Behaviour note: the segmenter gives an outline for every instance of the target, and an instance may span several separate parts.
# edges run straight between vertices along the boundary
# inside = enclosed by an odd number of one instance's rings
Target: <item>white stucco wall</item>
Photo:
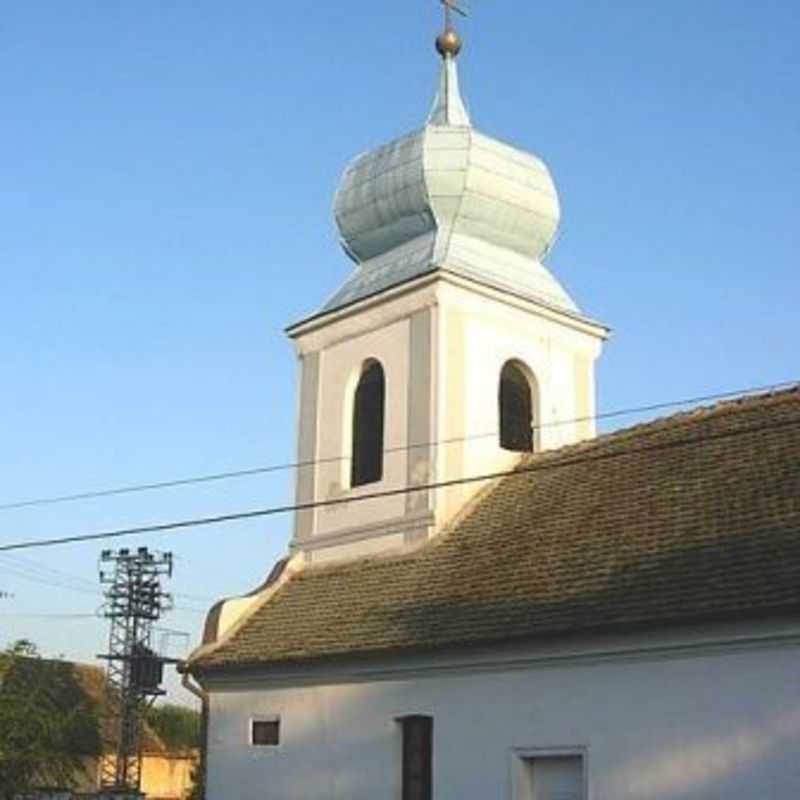
[[[400,291],[390,292],[359,307],[324,318],[294,333],[301,360],[298,461],[309,464],[298,470],[298,502],[357,499],[361,496],[438,482],[472,478],[512,467],[520,457],[499,448],[498,394],[500,373],[506,360],[522,361],[535,385],[535,416],[537,448],[552,448],[594,435],[594,368],[606,331],[599,325],[531,301],[450,276],[437,277]],[[339,504],[299,513],[297,517],[294,545],[312,562],[355,556],[412,545],[442,529],[485,482],[472,482],[445,489]],[[383,366],[386,382],[384,475],[381,481],[354,488],[349,487],[352,402],[360,370],[367,359],[377,359]]]
[[[459,658],[376,665],[364,672],[330,667],[317,675],[298,672],[212,686],[208,776],[209,800],[264,800],[399,800],[401,743],[396,717],[419,712],[434,716],[434,796],[439,800],[511,800],[515,749],[564,749],[585,753],[590,800],[640,800],[800,798],[800,638],[797,626],[763,641],[747,640],[721,645],[705,634],[680,642],[596,642],[573,651],[539,650]],[[281,745],[276,749],[248,746],[249,719],[255,715],[281,715]]]
[[[334,344],[321,351],[319,396],[318,459],[317,475],[321,496],[328,498],[345,496],[355,498],[378,491],[404,487],[408,454],[404,448],[407,442],[407,389],[409,378],[409,320],[405,318]],[[383,476],[381,482],[350,488],[353,400],[364,363],[370,359],[378,361],[384,370],[385,382],[384,448],[389,452],[384,457]],[[315,512],[315,535],[324,535],[340,529],[366,525],[402,515],[405,508],[404,497],[396,496],[349,505],[337,505],[319,508]]]
[[[493,292],[479,293],[460,286],[444,284],[439,290],[440,316],[438,351],[437,439],[439,443],[437,474],[442,481],[479,476],[512,468],[520,456],[500,449],[498,437],[499,425],[498,394],[501,370],[507,361],[519,361],[530,375],[534,399],[535,449],[549,449],[591,438],[596,431],[592,418],[595,412],[594,365],[601,352],[602,337],[564,316],[544,314],[520,301]],[[444,526],[485,483],[475,482],[439,490],[436,506],[437,523]]]

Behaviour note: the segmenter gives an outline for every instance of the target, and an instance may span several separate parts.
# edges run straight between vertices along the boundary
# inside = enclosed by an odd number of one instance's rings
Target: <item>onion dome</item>
[[[442,59],[439,89],[425,127],[355,159],[345,171],[335,197],[334,210],[343,248],[359,267],[322,310],[332,310],[432,271],[444,270],[566,310],[577,311],[576,306],[550,272],[541,263],[555,240],[560,214],[558,195],[548,168],[539,158],[475,131],[461,96],[455,57],[462,44],[458,38],[436,43]]]

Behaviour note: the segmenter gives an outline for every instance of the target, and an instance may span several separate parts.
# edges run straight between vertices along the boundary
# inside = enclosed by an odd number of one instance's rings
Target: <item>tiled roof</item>
[[[230,638],[198,655],[193,668],[198,671],[513,640],[574,632],[800,610],[800,391],[796,390],[756,396],[655,421],[574,446],[525,458],[517,472],[487,489],[448,531],[414,553],[301,570],[270,596]]]

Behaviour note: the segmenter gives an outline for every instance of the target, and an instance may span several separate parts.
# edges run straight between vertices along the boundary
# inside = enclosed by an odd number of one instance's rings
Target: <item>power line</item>
[[[55,620],[76,619],[86,619],[88,618],[99,619],[98,614],[88,613],[1,613],[0,617],[5,618],[40,619],[51,619]]]
[[[1,572],[13,577],[42,585],[100,597],[100,592],[95,588],[89,588],[82,585],[58,579],[53,576],[32,571],[27,571],[0,561],[0,572]]]
[[[0,573],[5,573],[13,577],[35,583],[70,591],[91,595],[99,598],[103,596],[95,583],[79,576],[53,569],[28,559],[24,559],[18,556],[2,555],[0,559]],[[197,602],[214,602],[217,598],[212,597],[174,592],[174,597]],[[175,606],[174,610],[192,613],[206,613],[201,609],[179,606]]]
[[[4,555],[0,557],[0,568],[10,569],[30,575],[37,576],[43,581],[51,583],[57,581],[63,585],[65,581],[96,592],[98,587],[95,581],[91,581],[83,577],[62,571],[21,556]]]
[[[337,455],[320,459],[282,463],[162,481],[126,485],[117,487],[8,502],[0,504],[0,511],[58,504],[173,488],[204,483],[224,481],[344,461],[348,456]],[[587,416],[536,424],[532,426],[534,430],[593,421],[597,421],[650,412],[681,406],[714,401],[742,395],[782,390],[800,385],[796,380],[696,396],[621,409]],[[401,446],[384,449],[383,454],[391,454],[430,447],[435,447],[497,436],[497,431]]]
[[[583,463],[604,461],[638,453],[658,451],[686,445],[698,444],[766,430],[785,428],[794,425],[800,425],[799,418],[780,422],[740,428],[715,434],[708,434],[633,448],[620,448],[558,459],[480,475],[375,492],[354,497],[345,497],[245,511],[93,533],[72,535],[0,545],[0,552],[4,552],[94,541],[145,534],[153,534],[271,516],[326,507],[350,504],[472,483],[489,481],[506,477],[563,468]]]
[[[58,588],[65,591],[72,591],[90,595],[101,599],[103,595],[99,590],[93,590],[55,583],[51,580],[43,579],[33,574],[29,575],[19,572],[10,571],[5,567],[0,571],[7,572],[10,576],[38,584]],[[171,610],[179,612],[198,614],[203,614],[207,613],[207,609],[196,608],[192,607],[174,605]],[[217,598],[195,596],[191,595],[183,595],[175,593],[176,597],[192,598],[199,602],[214,602]]]

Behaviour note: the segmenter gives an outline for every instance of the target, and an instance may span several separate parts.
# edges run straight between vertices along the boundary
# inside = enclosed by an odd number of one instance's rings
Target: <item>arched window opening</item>
[[[500,445],[503,449],[520,452],[533,452],[533,403],[530,383],[520,367],[512,362],[507,362],[501,372],[499,389]]]
[[[385,393],[385,381],[383,369],[377,361],[370,361],[364,367],[355,392],[353,412],[353,430],[351,472],[351,486],[354,487],[382,480],[383,471]]]

